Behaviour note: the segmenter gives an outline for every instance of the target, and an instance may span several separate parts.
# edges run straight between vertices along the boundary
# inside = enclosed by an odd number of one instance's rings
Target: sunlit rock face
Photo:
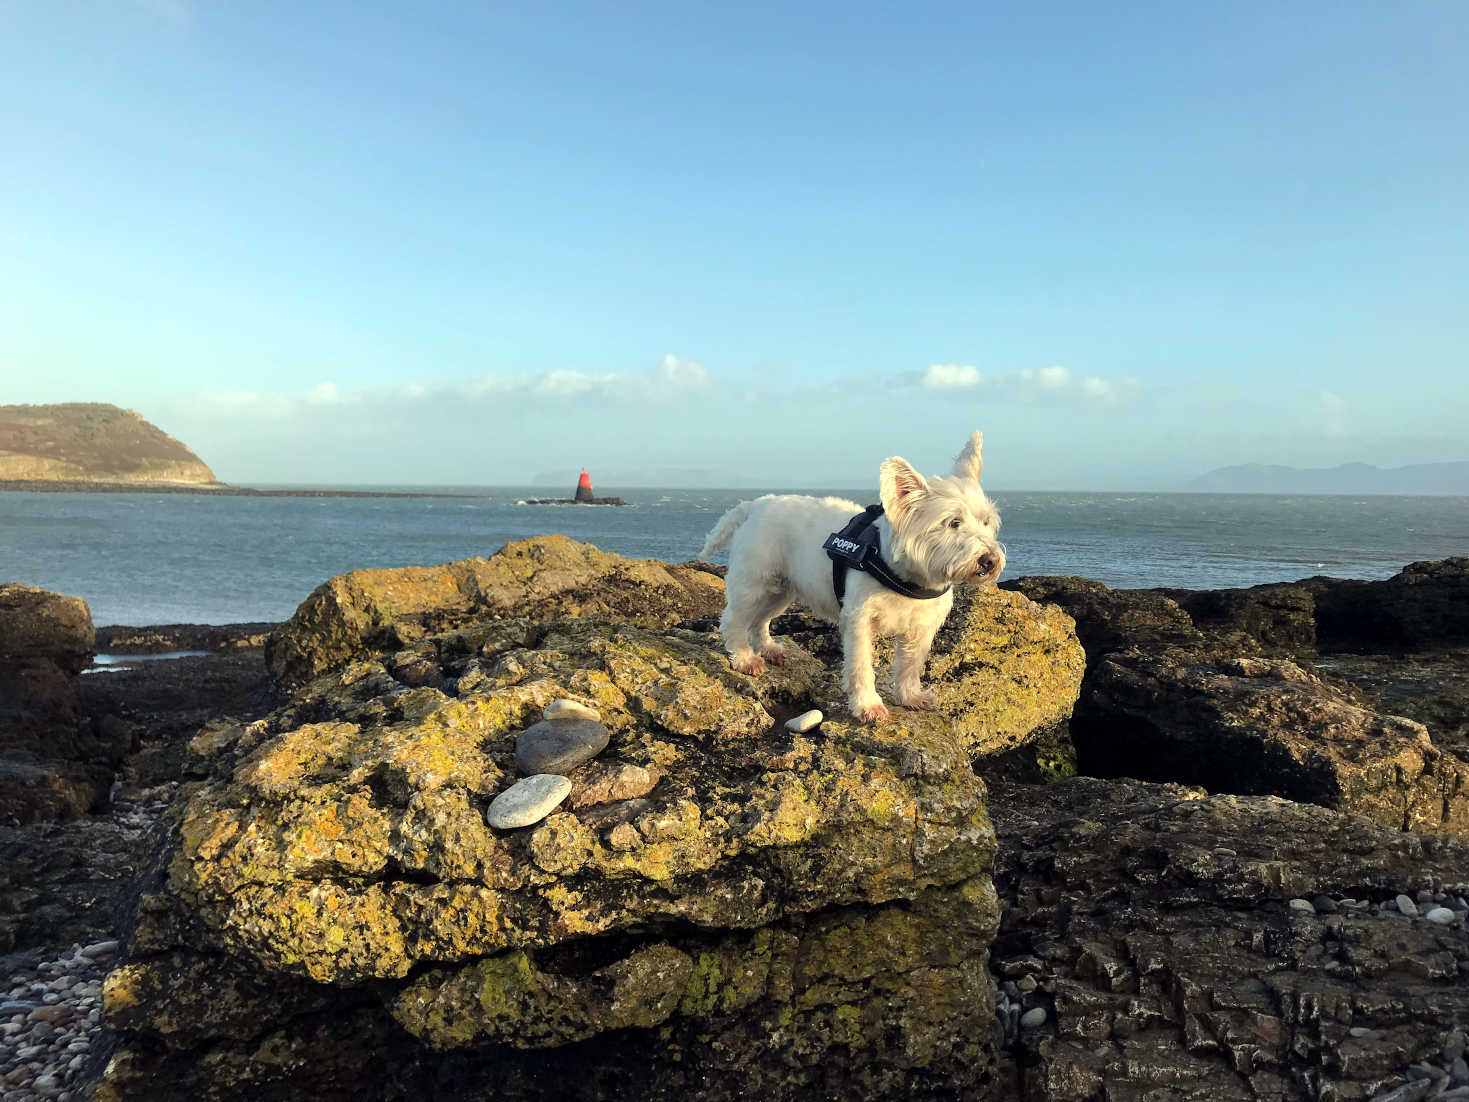
[[[845,721],[835,667],[797,639],[787,665],[754,679],[732,671],[708,622],[723,603],[717,573],[625,560],[555,537],[509,546],[502,556],[426,571],[350,575],[322,586],[275,638],[274,667],[294,696],[263,722],[206,727],[191,747],[192,782],[179,793],[125,960],[107,981],[106,1019],[123,1037],[98,1097],[485,1097],[509,1098],[982,1097],[995,1091],[994,987],[985,962],[999,919],[993,886],[994,836],[975,762],[1019,752],[1066,720],[1084,665],[1069,617],[1012,593],[972,592],[958,602],[929,670],[941,703],[933,713],[893,709],[893,722],[870,728]],[[485,822],[487,804],[516,780],[516,740],[553,702],[568,699],[593,707],[610,736],[597,758],[571,770],[572,793],[542,822],[496,831]],[[817,705],[833,719],[798,735],[783,720]]]

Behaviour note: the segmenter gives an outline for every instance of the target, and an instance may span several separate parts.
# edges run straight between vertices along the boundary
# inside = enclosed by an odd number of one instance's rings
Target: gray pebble
[[[1399,913],[1409,916],[1416,916],[1418,913],[1418,908],[1414,900],[1405,894],[1400,894],[1395,897],[1396,906]]]
[[[88,945],[80,950],[80,954],[90,959],[111,955],[117,952],[120,943],[116,940],[106,940]]]
[[[552,774],[537,774],[517,782],[496,797],[487,808],[486,819],[489,826],[496,829],[513,829],[531,825],[546,817],[570,793],[572,785],[568,777]]]
[[[1457,917],[1453,911],[1444,907],[1434,907],[1427,912],[1424,916],[1428,921],[1444,925],[1450,924],[1455,921]]]
[[[608,729],[598,722],[586,719],[552,719],[539,722],[522,732],[516,743],[516,766],[521,775],[550,774],[566,774],[593,758],[607,746],[609,739]]]
[[[1289,910],[1304,914],[1316,914],[1314,906],[1309,900],[1302,898],[1293,898],[1288,901]]]
[[[1469,1084],[1469,1064],[1462,1055],[1452,1061],[1449,1069],[1451,1078],[1455,1085]]]
[[[1042,1007],[1036,1007],[1024,1012],[1021,1016],[1019,1022],[1020,1027],[1024,1029],[1036,1028],[1044,1024],[1047,1019],[1047,1011]]]

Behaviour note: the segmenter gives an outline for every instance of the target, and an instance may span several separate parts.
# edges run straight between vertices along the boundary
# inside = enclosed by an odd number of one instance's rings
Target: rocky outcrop
[[[129,733],[115,723],[95,722],[78,704],[76,676],[92,654],[92,625],[85,601],[40,589],[13,584],[0,585],[0,821],[25,823],[84,813],[104,800],[115,769],[130,745]]]
[[[1018,1031],[1005,1069],[1010,1098],[1031,1102],[1158,1098],[1258,1102],[1282,1099],[1369,1099],[1421,1079],[1421,1099],[1447,1089],[1469,1020],[1468,844],[1459,839],[1403,833],[1319,807],[1266,797],[1211,796],[1178,786],[1081,778],[1050,786],[997,786],[990,805],[1000,845],[994,881],[1005,906],[993,964],[1016,1008],[1036,1011],[1045,1023]],[[1455,917],[1441,924],[1424,916],[1432,906]],[[1413,915],[1391,901],[1406,892]]]
[[[993,1092],[996,1030],[986,952],[999,918],[989,877],[995,849],[974,760],[1014,755],[1064,723],[1082,674],[1082,653],[1065,614],[995,590],[962,593],[929,668],[940,706],[870,729],[835,718],[799,736],[782,727],[785,717],[841,700],[834,669],[796,640],[788,664],[753,680],[733,671],[706,622],[723,603],[719,576],[695,568],[631,562],[552,536],[507,547],[500,556],[428,570],[347,575],[320,588],[273,640],[272,665],[294,696],[264,721],[210,725],[191,744],[191,782],[170,811],[169,838],[141,902],[127,958],[106,983],[106,1019],[123,1037],[98,1097],[495,1097],[500,1098],[981,1097]],[[571,772],[571,796],[539,824],[502,832],[486,825],[485,807],[516,779],[516,737],[563,697],[594,707],[611,736],[601,757]]]
[[[543,619],[558,616],[605,615],[648,626],[667,626],[692,617],[717,616],[723,605],[723,583],[718,575],[693,565],[675,566],[651,560],[625,559],[558,535],[510,543],[491,559],[473,558],[440,566],[358,571],[332,578],[312,593],[297,611],[269,640],[266,659],[280,683],[293,688],[368,652],[402,648],[430,635],[497,618]]]
[[[1235,632],[1254,638],[1267,653],[1279,655],[1309,653],[1400,653],[1469,646],[1469,557],[1412,563],[1390,579],[1375,581],[1315,577],[1296,582],[1211,591],[1174,590],[1135,591],[1137,601],[1148,593],[1173,599],[1201,630]]]
[[[220,485],[211,470],[188,448],[132,411],[102,403],[66,403],[62,404],[0,406],[0,482],[84,482]]]
[[[1164,651],[1156,654],[1130,653],[1105,657],[1093,672],[1073,722],[1072,733],[1083,770],[1101,776],[1128,776],[1203,785],[1213,792],[1279,796],[1352,812],[1396,829],[1469,836],[1469,764],[1435,745],[1422,723],[1368,709],[1319,676],[1289,660],[1204,656],[1188,651]]]
[[[1453,687],[1469,681],[1469,651],[1455,650],[1469,630],[1469,559],[1414,564],[1387,582],[1366,582],[1318,578],[1297,583],[1220,591],[1116,591],[1084,578],[1026,578],[1008,584],[1037,600],[1054,601],[1075,617],[1089,668],[1070,727],[1081,773],[1199,784],[1212,792],[1279,795],[1352,812],[1399,829],[1469,835],[1469,765],[1464,733],[1469,697]],[[1374,647],[1386,652],[1374,658],[1359,653]]]

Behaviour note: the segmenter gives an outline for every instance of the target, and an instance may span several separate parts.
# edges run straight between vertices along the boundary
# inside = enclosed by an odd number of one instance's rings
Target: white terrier
[[[901,457],[887,458],[880,467],[881,516],[871,526],[881,541],[881,557],[856,567],[862,540],[844,538],[869,524],[861,506],[845,499],[771,494],[735,506],[720,519],[705,541],[702,559],[729,545],[730,559],[720,631],[735,669],[750,675],[761,675],[766,661],[783,665],[787,656],[769,635],[769,622],[797,599],[819,617],[841,625],[844,681],[852,714],[861,722],[884,721],[889,714],[875,688],[872,652],[875,637],[897,635],[894,669],[895,700],[904,707],[935,708],[935,693],[921,686],[921,677],[934,637],[953,605],[953,582],[993,583],[1005,566],[1005,554],[996,537],[1000,522],[996,509],[978,484],[982,466],[982,434],[976,430],[955,463],[952,476],[926,480]],[[853,567],[834,571],[833,562],[844,551]],[[878,580],[888,566],[889,585]],[[839,552],[829,558],[827,545]],[[836,591],[845,582],[844,597]]]

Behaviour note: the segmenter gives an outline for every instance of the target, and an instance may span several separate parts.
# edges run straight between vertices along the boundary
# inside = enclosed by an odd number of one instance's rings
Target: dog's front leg
[[[933,630],[921,630],[915,634],[900,636],[896,643],[894,665],[895,698],[898,703],[906,707],[925,710],[935,708],[939,702],[934,691],[921,687],[921,677],[937,630],[936,625]]]
[[[872,655],[874,639],[873,617],[862,609],[860,602],[852,602],[843,610],[842,623],[844,685],[848,693],[850,710],[856,719],[865,723],[881,722],[888,718],[888,712],[876,690]]]

